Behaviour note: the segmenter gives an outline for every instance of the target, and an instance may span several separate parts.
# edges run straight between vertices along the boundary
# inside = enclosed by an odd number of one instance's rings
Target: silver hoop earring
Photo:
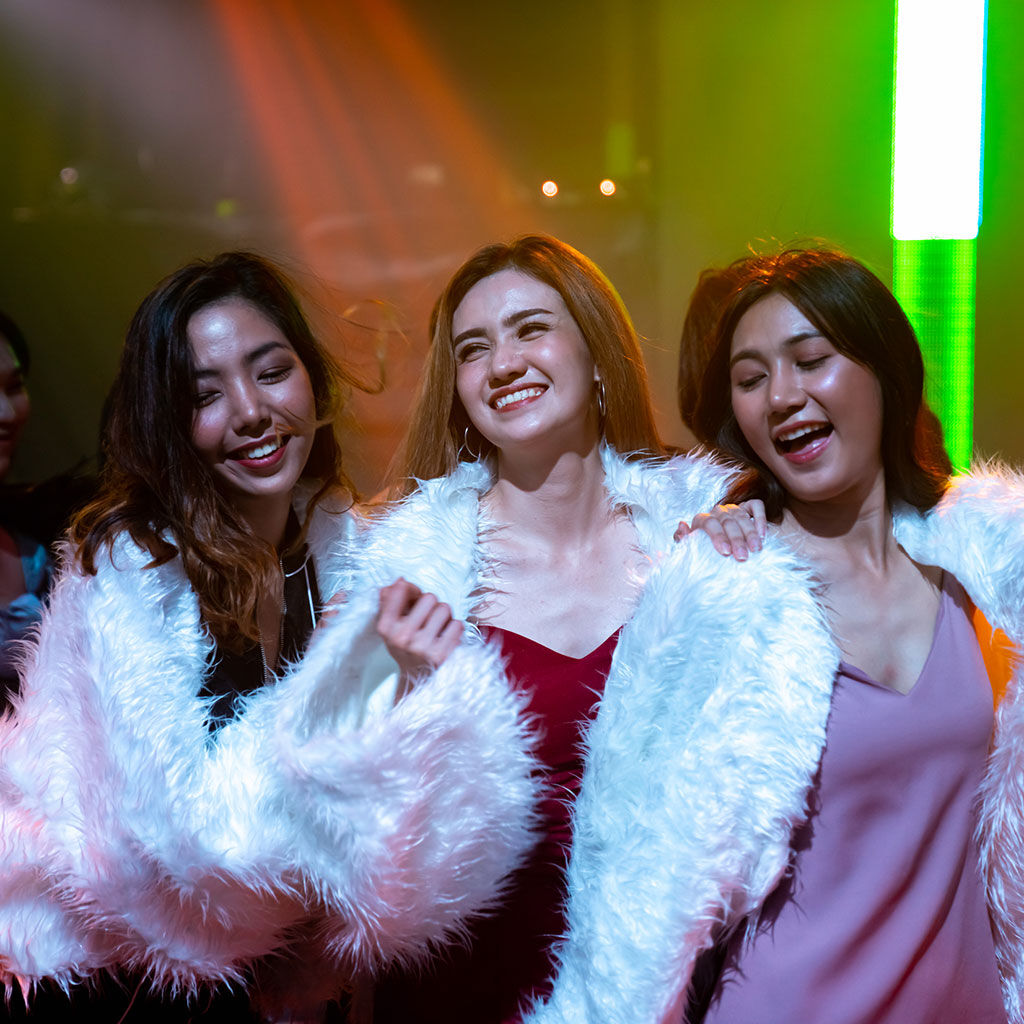
[[[464,429],[464,435],[462,443],[460,446],[460,453],[464,452],[472,461],[478,461],[481,456],[479,452],[473,451],[469,444],[468,435],[468,424]]]
[[[603,423],[606,417],[606,402],[605,387],[603,379],[597,379],[597,404],[600,421]]]

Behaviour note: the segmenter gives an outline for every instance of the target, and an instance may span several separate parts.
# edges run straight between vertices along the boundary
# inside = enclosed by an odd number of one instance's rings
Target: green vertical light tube
[[[969,465],[973,444],[973,408],[976,239],[928,239],[924,240],[894,240],[893,289],[914,327],[921,345],[926,368],[926,393],[929,404],[942,423],[947,451],[955,468],[964,470]]]
[[[986,0],[898,0],[894,100],[892,232],[894,240],[893,288],[920,338],[926,366],[928,401],[942,423],[947,449],[956,469],[969,465],[973,447],[973,389],[977,235],[981,219],[981,184]]]

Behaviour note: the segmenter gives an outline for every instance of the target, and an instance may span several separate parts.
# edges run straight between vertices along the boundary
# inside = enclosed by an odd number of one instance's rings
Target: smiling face
[[[600,434],[595,399],[596,366],[581,332],[557,290],[529,275],[509,267],[485,278],[470,288],[454,312],[452,327],[458,397],[475,428],[501,452],[521,445],[547,442],[566,450],[596,444]]]
[[[11,346],[4,337],[0,334],[0,481],[4,478],[10,469],[21,433],[30,413],[30,401],[20,363]]]
[[[739,427],[749,445],[790,496],[798,502],[818,502],[848,499],[861,500],[875,487],[885,487],[881,445],[883,413],[880,383],[870,369],[840,353],[794,304],[776,292],[756,302],[739,320],[730,345],[730,382],[732,406]]]
[[[195,410],[192,425],[192,441],[201,459],[211,470],[217,485],[240,514],[248,520],[265,515],[268,507],[286,507],[306,464],[315,434],[316,412],[313,391],[306,369],[282,331],[254,306],[241,298],[229,298],[203,307],[188,320],[187,331],[194,367]]]

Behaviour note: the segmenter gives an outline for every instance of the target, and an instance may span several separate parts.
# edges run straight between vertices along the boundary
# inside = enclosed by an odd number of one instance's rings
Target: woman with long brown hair
[[[277,267],[250,253],[228,253],[184,267],[159,284],[134,315],[109,403],[102,489],[77,519],[63,550],[61,572],[35,644],[26,652],[15,714],[0,726],[2,856],[0,860],[0,963],[6,985],[53,978],[61,987],[115,966],[138,970],[159,989],[194,994],[217,982],[251,988],[260,1015],[313,1017],[349,980],[396,958],[409,961],[462,927],[463,917],[487,906],[528,845],[534,782],[518,706],[489,651],[463,649],[448,657],[460,633],[443,623],[444,642],[405,701],[375,700],[378,594],[353,583],[349,552],[357,531],[334,423],[348,378],[314,337],[289,284]],[[329,597],[341,590],[349,600],[318,626]],[[206,1012],[219,1020],[228,1011],[216,1001]],[[408,662],[408,651],[392,640],[392,652]],[[472,781],[458,766],[473,763]]]
[[[736,629],[737,616],[771,638],[787,620],[815,633],[822,625],[808,595],[775,606],[763,598],[782,586],[791,563],[784,554],[768,554],[754,565],[721,560],[705,542],[672,543],[677,521],[712,506],[724,490],[729,474],[706,459],[670,456],[657,436],[638,338],[618,295],[598,267],[571,246],[545,235],[482,248],[455,272],[434,308],[429,358],[395,487],[404,500],[375,529],[359,556],[362,571],[385,580],[398,572],[447,603],[471,636],[497,645],[539,731],[546,792],[541,843],[514,879],[497,914],[469,926],[466,944],[446,950],[423,971],[387,973],[375,987],[376,1021],[495,1023],[520,1020],[538,1000],[552,1020],[652,1020],[666,993],[659,972],[590,954],[604,942],[638,936],[661,950],[675,934],[675,898],[694,900],[656,834],[676,832],[689,813],[671,803],[671,795],[691,766],[677,755],[708,688],[722,683],[736,699],[717,709],[722,727],[744,728],[754,693],[776,714],[784,701],[790,666],[704,639]],[[705,829],[732,812],[743,791],[715,805]],[[739,590],[750,600],[739,609],[733,595]],[[784,735],[768,745],[777,750],[792,738]]]

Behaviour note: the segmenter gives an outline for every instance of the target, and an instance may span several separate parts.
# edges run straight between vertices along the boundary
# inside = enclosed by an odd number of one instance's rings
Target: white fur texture
[[[936,509],[924,518],[906,509],[897,517],[896,536],[911,556],[922,563],[938,565],[953,573],[992,626],[1004,631],[1019,651],[1024,643],[1024,477],[1004,469],[988,467],[956,479]],[[979,829],[983,871],[1001,975],[1004,999],[1010,1024],[1024,1024],[1024,693],[1019,662],[997,712],[995,739],[982,789]]]
[[[717,928],[758,907],[785,868],[791,830],[805,815],[805,798],[820,757],[837,654],[805,577],[776,542],[742,565],[720,558],[700,536],[673,547],[675,523],[709,507],[724,490],[725,472],[701,460],[680,459],[659,468],[604,454],[612,500],[629,509],[645,551],[660,561],[620,642],[597,720],[590,731],[569,873],[568,930],[561,942],[555,992],[526,1018],[532,1024],[678,1024],[695,959]],[[442,897],[431,911],[418,888],[421,874],[442,892],[463,856],[476,876],[467,899],[487,901],[498,889],[486,882],[517,859],[486,847],[499,805],[474,806],[479,764],[491,765],[512,807],[533,794],[524,772],[521,724],[486,649],[465,651],[475,668],[457,665],[377,720],[360,666],[372,642],[364,630],[369,609],[356,594],[338,627],[317,639],[277,707],[270,691],[222,734],[223,756],[275,763],[275,786],[251,793],[281,802],[293,815],[256,840],[261,859],[272,862],[287,831],[280,862],[293,868],[266,891],[271,911],[293,898],[329,903],[330,953],[369,964],[410,951],[455,927]],[[105,770],[107,753],[78,737],[94,712],[96,683],[83,658],[105,663],[74,630],[51,629],[39,653],[70,679],[45,695],[61,708],[31,732],[13,761],[7,751],[19,730],[0,734],[4,814],[0,910],[4,957],[17,932],[29,975],[55,973],[69,979],[112,955],[90,925],[95,908],[76,886],[68,850],[88,836],[61,746],[84,749]],[[914,558],[953,571],[991,622],[1019,643],[1024,639],[1024,486],[1016,476],[990,473],[961,479],[931,515],[898,514],[896,535]],[[486,466],[473,464],[445,480],[431,481],[371,532],[352,566],[336,568],[334,579],[370,587],[403,575],[447,600],[460,618],[474,608],[482,578],[477,502],[492,480]],[[1012,1024],[1023,1024],[1024,925],[1024,712],[1018,673],[999,712],[996,741],[983,793],[982,849],[1006,1003]],[[162,578],[156,593],[124,597],[149,645],[148,672],[186,677],[193,693],[206,652],[178,583]],[[430,774],[392,787],[393,758]],[[60,607],[100,600],[65,581]],[[498,844],[512,852],[525,833],[521,813]],[[470,742],[496,730],[501,739],[490,753],[475,753]],[[249,863],[249,852],[218,839],[230,865]],[[434,830],[434,814],[455,826],[450,848]],[[97,793],[84,806],[92,820],[111,812]],[[196,768],[189,758],[173,757],[185,788]],[[170,713],[202,718],[190,697],[174,704]],[[271,922],[258,915],[238,927],[251,937]],[[125,694],[110,706],[127,726],[131,703]],[[238,960],[213,957],[210,967],[227,975]],[[47,940],[29,951],[22,940],[34,929]],[[197,842],[184,828],[164,847]],[[172,645],[183,660],[177,668],[162,665]],[[151,638],[176,629],[177,641],[156,646]],[[238,810],[231,835],[245,836],[246,819]],[[124,641],[116,632],[105,640],[117,654]],[[476,720],[496,706],[499,724]],[[272,737],[261,732],[263,717],[276,723]],[[132,794],[144,788],[128,777],[121,782]],[[217,774],[227,792],[236,784],[229,775]],[[513,769],[500,768],[503,745]]]
[[[537,1009],[537,1020],[626,1022],[662,1020],[685,993],[696,954],[710,943],[714,923],[742,915],[771,890],[787,863],[790,831],[804,813],[804,801],[824,739],[836,655],[808,586],[794,585],[795,565],[778,546],[744,565],[725,560],[700,536],[676,547],[671,538],[678,522],[708,508],[724,490],[727,472],[705,459],[681,458],[662,465],[626,460],[604,450],[607,485],[613,503],[629,511],[643,551],[657,562],[637,612],[622,634],[596,722],[591,731],[570,869],[569,930],[562,945],[556,990],[548,1006]],[[485,582],[479,539],[478,499],[492,481],[485,464],[464,465],[449,479],[429,481],[378,529],[360,554],[384,584],[398,571],[448,602],[459,617],[471,612]],[[782,643],[795,635],[804,637],[801,644]],[[728,642],[746,634],[743,645]]]
[[[561,946],[555,990],[526,1020],[615,1024],[678,1021],[697,955],[711,944],[717,927],[737,922],[771,892],[788,863],[790,832],[805,815],[805,799],[823,747],[836,655],[821,615],[791,558],[775,543],[744,564],[721,558],[703,536],[688,539],[656,568],[635,615],[622,634],[597,718],[587,738],[588,762],[576,811],[569,875],[568,930]]]
[[[710,556],[704,539],[690,539],[660,566],[620,643],[598,716],[589,734],[587,768],[577,808],[569,874],[568,923],[553,994],[527,1014],[523,1024],[679,1024],[694,960],[709,943],[713,928],[734,924],[763,901],[786,865],[791,829],[804,819],[806,794],[820,757],[838,654],[812,598],[811,582],[775,542],[741,566]],[[988,618],[1019,645],[1024,638],[1024,482],[1008,473],[990,472],[959,479],[934,512],[924,517],[903,509],[896,517],[896,536],[915,559],[953,571]],[[1024,1024],[1024,711],[1018,672],[999,710],[995,743],[981,797],[982,858],[1007,1010],[1011,1024]]]
[[[294,860],[307,866],[307,882],[334,913],[329,922],[328,945],[336,957],[363,970],[422,955],[427,945],[439,944],[459,930],[466,916],[496,903],[502,879],[515,868],[532,845],[532,810],[539,792],[521,707],[523,698],[509,689],[495,650],[469,642],[384,716],[366,716],[366,686],[354,668],[365,663],[376,611],[376,589],[361,594],[331,622],[288,684],[288,698],[281,702],[276,739],[287,782],[285,801],[296,817]]]
[[[361,594],[347,557],[349,523],[320,513],[309,535],[325,596],[344,585],[353,598],[316,636],[308,657],[276,684],[252,695],[243,713],[210,739],[198,690],[212,649],[199,628],[198,604],[177,562],[146,570],[148,556],[125,539],[92,578],[67,570],[58,582],[26,669],[15,717],[0,725],[0,966],[7,986],[51,976],[64,985],[113,962],[139,965],[165,986],[190,990],[207,981],[234,980],[246,962],[286,946],[294,929],[315,936],[323,962],[350,972],[371,969],[388,958],[424,955],[428,944],[457,934],[465,915],[487,908],[529,845],[536,784],[518,699],[509,692],[492,652],[477,645],[461,651],[398,706],[371,713],[365,669],[378,642],[372,634],[375,593]]]

